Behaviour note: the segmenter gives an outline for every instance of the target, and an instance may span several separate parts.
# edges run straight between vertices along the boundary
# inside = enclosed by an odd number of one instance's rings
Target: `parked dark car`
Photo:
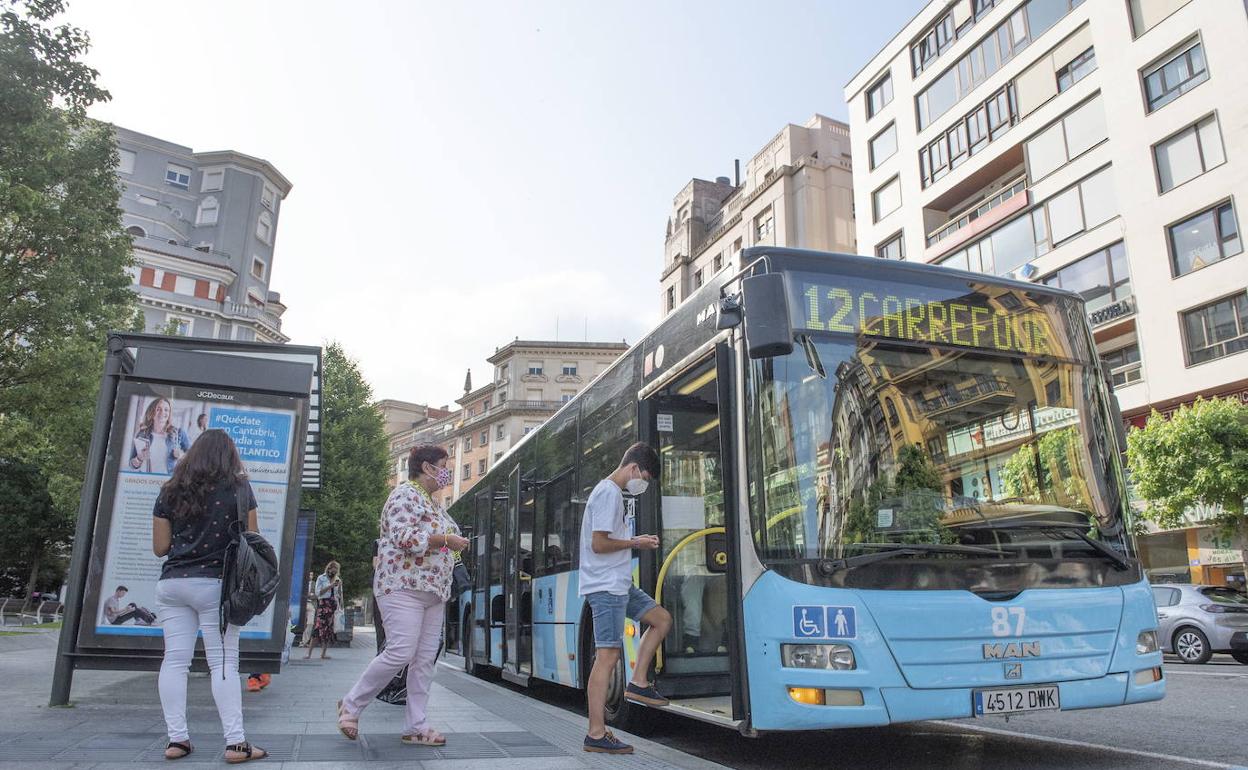
[[[1229,653],[1240,663],[1248,665],[1248,595],[1224,586],[1167,584],[1152,586],[1159,621],[1158,638],[1164,652],[1174,653],[1185,663],[1206,663],[1214,653]]]

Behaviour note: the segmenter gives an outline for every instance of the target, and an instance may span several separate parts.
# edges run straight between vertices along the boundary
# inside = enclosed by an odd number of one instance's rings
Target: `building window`
[[[270,185],[264,182],[262,189],[261,202],[263,206],[273,212],[276,198],[276,190]]]
[[[478,475],[481,476],[485,475],[487,470],[487,459],[480,459],[478,462]]]
[[[223,189],[224,170],[218,169],[217,170],[205,171],[202,176],[201,181],[201,192],[206,192],[219,191]]]
[[[923,130],[953,107],[962,98],[983,83],[1019,52],[1045,33],[1074,7],[1082,4],[1083,0],[1032,0],[1013,12],[1010,17],[995,28],[937,78],[915,98],[919,130]]]
[[[772,209],[770,206],[754,218],[755,242],[761,241],[770,235],[774,229],[774,218]]]
[[[918,75],[926,68],[956,40],[957,36],[952,12],[947,12],[930,27],[919,40],[911,46],[911,55],[914,75]],[[991,6],[993,0],[987,0],[987,4]]]
[[[268,212],[261,212],[257,221],[256,232],[256,237],[263,242],[270,245],[272,244],[272,221]]]
[[[493,460],[496,464],[500,458],[501,459],[503,453],[501,452],[496,452],[494,455]]]
[[[479,446],[484,447],[488,444],[488,430],[482,430],[479,436]]]
[[[1226,159],[1216,116],[1211,115],[1154,146],[1154,155],[1160,191],[1164,193],[1224,163]]]
[[[713,262],[713,270],[716,274],[722,269],[723,261],[723,257],[722,253],[715,256]]]
[[[467,480],[471,478],[471,463],[465,463],[462,467],[462,479]]]
[[[1101,360],[1103,365],[1109,372],[1112,383],[1116,387],[1122,387],[1142,380],[1142,368],[1139,348],[1138,344],[1129,344],[1131,345],[1101,354]]]
[[[885,160],[894,155],[897,150],[897,143],[895,122],[893,122],[871,139],[869,145],[869,154],[870,168],[875,169]]]
[[[542,375],[544,370],[544,366],[543,362],[537,361],[530,361],[528,365],[528,374],[538,376]]]
[[[532,430],[532,426],[525,425],[523,428],[522,436],[523,435],[527,436]]]
[[[893,89],[890,74],[886,75],[867,90],[867,109],[869,118],[874,116],[893,100]]]
[[[473,440],[471,435],[468,436],[463,439],[463,447],[465,452],[471,451],[473,447]]]
[[[264,280],[266,275],[266,266],[264,262],[258,258],[253,257],[251,272],[252,276],[260,280]]]
[[[498,367],[496,371],[496,381],[501,383],[508,378],[509,368],[507,364],[503,364]]]
[[[192,327],[192,321],[187,318],[168,315],[164,326],[159,330],[164,333],[176,336],[190,336]]]
[[[137,153],[133,151],[125,149],[119,149],[119,156],[118,173],[133,174],[137,157]]]
[[[578,368],[575,363],[570,364],[565,362],[562,367],[562,374],[565,376],[577,376]]]
[[[1013,86],[1007,84],[956,122],[919,152],[922,184],[925,188],[939,179],[1017,124],[1019,118]]]
[[[872,193],[873,218],[876,223],[901,206],[901,195],[899,179],[896,176]]]
[[[200,202],[197,212],[196,221],[196,226],[209,226],[214,225],[218,222],[219,206],[218,199],[214,196],[209,196]]]
[[[575,395],[575,391],[566,391],[561,394],[560,403],[565,404],[572,400]]]
[[[184,190],[189,189],[191,169],[187,167],[169,163],[167,167],[165,180],[167,184]]]
[[[1129,0],[1129,6],[1133,36],[1137,38],[1158,24],[1188,2],[1188,0]]]
[[[1107,138],[1107,127],[1101,98],[1097,96],[1077,107],[1061,119],[1028,140],[1024,146],[1029,178],[1032,183],[1044,178]]]
[[[674,309],[676,304],[675,291],[675,287],[668,287],[666,293],[667,311],[670,312]]]
[[[1145,70],[1143,74],[1148,112],[1152,112],[1169,103],[1208,79],[1208,73],[1202,45],[1198,40],[1189,44],[1177,53],[1169,56],[1166,60]]]
[[[499,441],[504,440],[505,434],[505,424],[498,424],[495,428],[495,439]]]
[[[693,285],[694,289],[702,288],[703,282],[703,270],[699,269],[700,270],[695,271],[693,278]]]
[[[1020,216],[1008,221],[987,235],[941,260],[940,264],[965,270],[1007,276],[1023,265],[1048,252],[1058,241],[1050,232],[1050,223],[1056,219],[1053,229],[1063,228],[1062,236],[1069,237],[1100,225],[1118,214],[1111,170],[1105,167]]]
[[[1184,313],[1183,318],[1189,366],[1220,358],[1248,349],[1248,292],[1236,295]]]
[[[126,228],[126,233],[133,237],[146,237],[146,233],[142,227],[135,225],[133,225]]]
[[[1242,252],[1242,241],[1239,235],[1236,216],[1232,204],[1227,202],[1191,217],[1168,228],[1173,273],[1177,277]]]
[[[876,247],[875,256],[888,259],[904,260],[905,257],[903,233],[899,232],[888,240]]]
[[[1041,281],[1045,284],[1072,291],[1080,295],[1086,303],[1086,310],[1090,313],[1109,304],[1125,299],[1132,294],[1130,278],[1124,244],[1120,241],[1064,267]]]
[[[1097,69],[1094,48],[1090,47],[1069,63],[1057,71],[1056,75],[1057,79],[1058,93],[1063,92]]]

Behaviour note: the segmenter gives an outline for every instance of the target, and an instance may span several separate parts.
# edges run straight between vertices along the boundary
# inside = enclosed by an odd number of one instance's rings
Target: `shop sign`
[[[1197,530],[1198,560],[1200,565],[1238,564],[1242,561],[1243,545],[1242,537],[1234,536],[1217,527],[1203,527]]]

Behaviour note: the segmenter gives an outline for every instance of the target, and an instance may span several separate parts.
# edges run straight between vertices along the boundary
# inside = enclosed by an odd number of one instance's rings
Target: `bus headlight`
[[[1156,630],[1147,630],[1142,632],[1138,635],[1136,648],[1137,654],[1142,655],[1155,652],[1159,650]]]
[[[789,668],[838,670],[851,670],[856,668],[856,661],[852,650],[848,645],[834,644],[781,644],[782,666]]]

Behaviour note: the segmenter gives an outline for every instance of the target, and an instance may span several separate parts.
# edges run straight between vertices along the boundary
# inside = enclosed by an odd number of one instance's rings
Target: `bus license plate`
[[[977,690],[973,692],[974,712],[977,717],[1032,711],[1060,710],[1059,691],[1057,686],[1040,686],[1036,687],[1007,688],[987,690]]]

